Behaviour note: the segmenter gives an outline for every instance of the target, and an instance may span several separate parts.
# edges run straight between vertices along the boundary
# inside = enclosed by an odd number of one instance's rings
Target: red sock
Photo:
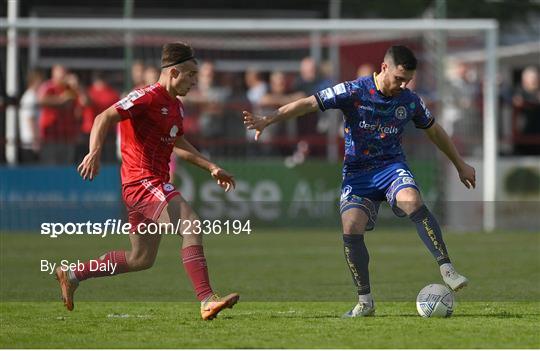
[[[73,272],[78,281],[82,281],[91,278],[115,275],[129,271],[126,261],[125,251],[113,251],[105,254],[98,259],[92,260],[79,264],[77,268]],[[114,266],[114,272],[113,269],[113,264]]]
[[[210,283],[209,278],[206,260],[204,256],[203,246],[199,245],[194,245],[182,249],[181,254],[184,267],[191,281],[197,295],[198,300],[202,301],[207,297],[213,293]]]

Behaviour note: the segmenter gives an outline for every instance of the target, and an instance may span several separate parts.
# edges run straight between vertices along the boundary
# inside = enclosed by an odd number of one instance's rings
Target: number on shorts
[[[396,172],[398,172],[398,176],[401,177],[411,177],[412,179],[412,175],[408,170],[402,169],[397,169]]]

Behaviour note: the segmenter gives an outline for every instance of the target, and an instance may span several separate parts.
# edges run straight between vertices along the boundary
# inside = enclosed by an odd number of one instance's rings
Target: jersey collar
[[[375,86],[377,90],[377,91],[381,92],[381,91],[376,79],[376,72],[373,72],[373,79]]]
[[[376,77],[377,75],[375,71],[373,74],[373,78],[374,84],[378,93],[379,94],[383,97],[387,99],[393,98],[393,96],[387,96],[383,93],[378,84]]]

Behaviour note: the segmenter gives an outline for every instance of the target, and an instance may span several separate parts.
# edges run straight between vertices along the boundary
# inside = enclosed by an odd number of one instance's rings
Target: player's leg
[[[158,251],[161,239],[161,235],[159,233],[155,234],[147,234],[133,233],[129,235],[131,246],[131,250],[126,252],[125,253],[128,271],[139,271],[151,268],[153,265],[157,256]]]
[[[111,276],[133,271],[138,271],[150,268],[153,264],[155,260],[159,246],[161,236],[145,234],[131,233],[129,236],[131,244],[131,251],[126,251],[122,250],[110,251],[95,259],[92,259],[78,265],[75,269],[64,271],[58,267],[56,271],[56,278],[59,282],[61,288],[62,298],[67,309],[71,311],[74,307],[74,293],[80,282],[92,278]],[[138,213],[130,213],[130,219],[133,223],[133,217],[142,216]]]
[[[345,317],[353,317],[370,316],[374,315],[375,309],[374,302],[371,293],[369,277],[369,253],[364,241],[364,231],[373,229],[374,224],[378,208],[377,204],[366,198],[362,198],[352,195],[342,199],[341,204],[341,215],[343,230],[344,253],[347,264],[352,276],[353,282],[357,290],[358,296],[358,304],[342,316]]]
[[[416,227],[418,235],[431,253],[440,267],[441,274],[446,284],[451,288],[456,291],[464,287],[468,284],[468,280],[463,276],[457,273],[453,267],[443,238],[441,229],[435,217],[423,202],[419,191],[414,182],[402,182],[399,178],[394,181],[393,186],[399,188],[394,191],[395,195],[395,205],[406,215],[412,220]]]
[[[239,301],[239,294],[233,293],[221,298],[213,292],[210,282],[206,259],[204,255],[202,237],[200,223],[200,219],[188,203],[183,199],[181,195],[177,195],[168,202],[158,218],[158,222],[163,223],[172,223],[175,225],[181,221],[179,226],[182,239],[181,257],[185,270],[191,281],[199,301],[201,301],[201,317],[206,320],[215,318],[220,311],[225,308],[231,308]]]

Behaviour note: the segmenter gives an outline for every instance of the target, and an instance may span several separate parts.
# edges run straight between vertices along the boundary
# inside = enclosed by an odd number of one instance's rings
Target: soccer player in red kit
[[[194,211],[169,181],[169,160],[174,148],[179,157],[204,169],[208,170],[217,183],[227,191],[235,187],[234,178],[224,170],[201,155],[183,136],[183,105],[177,96],[185,96],[197,81],[198,68],[191,45],[183,43],[164,44],[161,61],[162,67],[158,82],[144,88],[135,90],[96,117],[91,133],[89,151],[77,169],[84,180],[91,180],[98,174],[102,147],[111,124],[119,122],[122,136],[122,164],[121,168],[122,192],[133,233],[129,234],[131,251],[110,251],[97,260],[102,267],[112,267],[105,271],[93,271],[88,260],[82,269],[68,270],[56,269],[56,276],[59,281],[65,306],[71,311],[74,307],[73,295],[80,282],[89,278],[106,276],[148,269],[153,265],[162,235],[145,234],[136,231],[140,224],[155,223],[176,223],[181,218],[182,249],[181,255],[184,266],[201,304],[201,315],[204,320],[213,319],[223,308],[231,308],[240,298],[236,293],[221,298],[212,291],[202,244],[202,235],[184,232],[185,227],[198,218]]]

